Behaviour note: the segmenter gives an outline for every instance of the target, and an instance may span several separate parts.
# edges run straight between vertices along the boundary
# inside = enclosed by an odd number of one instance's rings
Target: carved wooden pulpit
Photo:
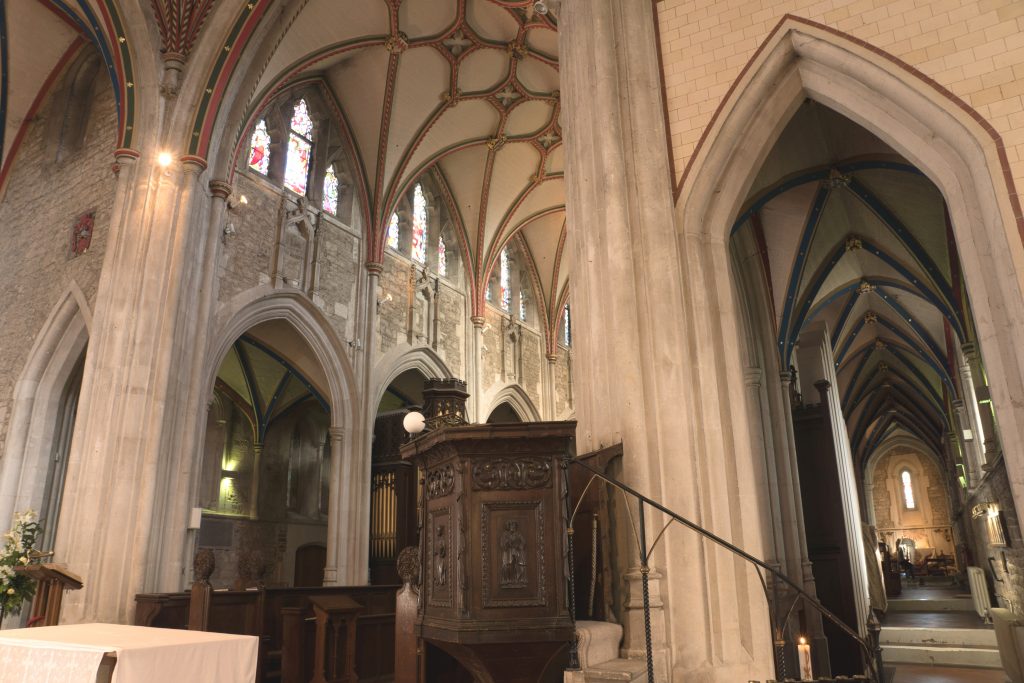
[[[422,638],[450,653],[482,683],[535,683],[574,634],[567,605],[563,471],[560,462],[573,449],[575,422],[557,422],[468,425],[464,426],[432,425],[428,414],[428,426],[436,427],[402,447],[402,457],[415,463],[421,472],[420,520],[421,591],[417,624]]]
[[[45,564],[32,564],[21,567],[16,567],[15,571],[26,574],[38,583],[33,600],[29,622],[29,626],[58,626],[61,609],[63,591],[81,589],[83,585],[82,579],[60,564],[47,563]]]

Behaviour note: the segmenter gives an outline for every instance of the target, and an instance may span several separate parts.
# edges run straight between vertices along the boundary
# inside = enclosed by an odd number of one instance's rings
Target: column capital
[[[226,180],[215,179],[208,182],[208,186],[211,193],[214,197],[221,199],[225,199],[231,195],[233,191],[233,186]]]
[[[368,261],[365,265],[366,269],[371,276],[378,276],[382,273],[383,269],[383,262]]]
[[[759,387],[762,382],[763,372],[760,368],[753,367],[745,369],[744,374],[745,385],[749,387]]]
[[[546,353],[546,358],[549,363],[553,364],[557,362],[559,358],[559,353]]]
[[[485,323],[485,316],[479,316],[473,315],[470,319],[474,327],[478,328],[478,329],[483,327]]]
[[[197,175],[207,168],[208,164],[205,158],[193,155],[184,155],[178,160],[182,163],[186,173],[194,173]]]
[[[328,431],[332,442],[341,441],[344,437],[345,432],[344,428],[340,427],[330,427]]]
[[[974,360],[978,353],[977,349],[977,345],[973,342],[966,342],[961,345],[961,350],[964,356],[969,360]]]

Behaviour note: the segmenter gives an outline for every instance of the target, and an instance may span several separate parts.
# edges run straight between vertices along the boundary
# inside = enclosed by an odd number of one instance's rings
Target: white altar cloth
[[[256,674],[258,637],[217,633],[108,624],[79,624],[0,631],[0,683],[96,683],[100,663],[105,653],[115,653],[117,660],[111,683],[253,683]]]

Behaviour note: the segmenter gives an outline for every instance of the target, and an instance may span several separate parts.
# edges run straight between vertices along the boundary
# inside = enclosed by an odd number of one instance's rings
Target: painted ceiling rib
[[[788,367],[788,362],[793,344],[793,337],[794,333],[798,335],[799,325],[790,323],[804,270],[807,260],[807,255],[817,227],[820,221],[826,203],[831,193],[831,188],[823,182],[815,195],[805,223],[797,249],[787,288],[779,334],[780,359],[782,367]]]
[[[932,281],[942,292],[948,301],[952,302],[953,298],[951,286],[927,251],[886,204],[872,192],[862,183],[852,176],[846,188],[874,213],[918,262]]]

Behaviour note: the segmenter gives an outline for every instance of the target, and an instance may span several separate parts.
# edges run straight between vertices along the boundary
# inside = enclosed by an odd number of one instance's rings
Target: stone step
[[[584,678],[587,683],[626,682],[643,681],[646,677],[646,661],[638,659],[615,659],[596,665],[592,665],[584,670]]]
[[[888,611],[936,612],[953,611],[974,612],[974,606],[970,597],[962,597],[931,599],[918,599],[896,598],[888,600]]]
[[[580,620],[576,622],[578,650],[581,669],[585,670],[595,664],[601,663],[618,658],[623,629],[621,625],[609,622],[591,621]]]
[[[997,649],[997,643],[994,629],[984,628],[938,628],[916,627],[892,627],[886,626],[881,629],[880,638],[882,646],[897,645],[956,646]]]
[[[976,648],[949,646],[906,645],[889,645],[882,648],[883,662],[887,664],[920,664],[942,666],[987,668],[1002,669],[1000,656],[998,650],[993,648]]]

